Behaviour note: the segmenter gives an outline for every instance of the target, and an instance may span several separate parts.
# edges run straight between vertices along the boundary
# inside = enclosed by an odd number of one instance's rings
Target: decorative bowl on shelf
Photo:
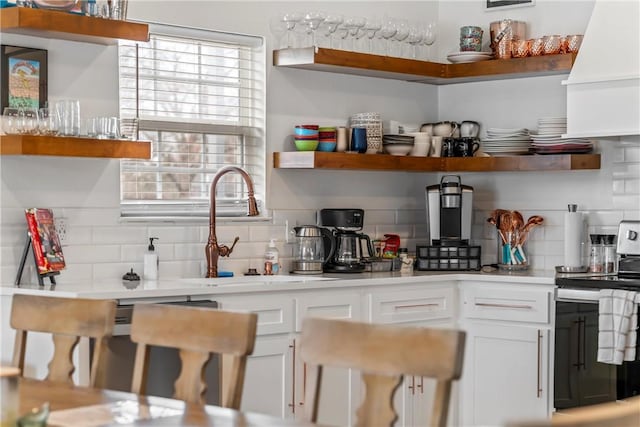
[[[413,148],[414,144],[402,143],[394,143],[390,144],[384,144],[383,147],[385,152],[392,155],[397,156],[406,156]]]
[[[70,11],[75,7],[79,0],[33,0],[33,2],[38,8],[45,9],[49,9],[66,11]]]
[[[318,145],[318,140],[295,140],[295,145],[297,150],[300,151],[315,151]]]

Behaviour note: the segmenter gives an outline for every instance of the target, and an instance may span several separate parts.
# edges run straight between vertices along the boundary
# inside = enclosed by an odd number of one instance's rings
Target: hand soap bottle
[[[264,258],[265,269],[264,274],[267,275],[274,275],[278,274],[280,269],[279,258],[279,252],[276,246],[276,239],[271,239],[270,242],[265,251]]]
[[[159,259],[152,241],[159,239],[155,237],[150,237],[149,242],[148,251],[144,255],[144,261],[143,278],[146,280],[158,280]]]

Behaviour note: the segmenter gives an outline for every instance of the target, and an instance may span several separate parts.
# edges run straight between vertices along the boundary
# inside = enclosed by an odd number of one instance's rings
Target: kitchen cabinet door
[[[549,343],[550,329],[516,325],[499,325],[471,322],[466,326],[467,336],[464,367],[461,384],[462,390],[462,425],[469,426],[503,425],[509,421],[525,419],[542,419],[547,417],[549,413],[548,401],[549,393]]]
[[[323,368],[322,383],[319,399],[318,424],[341,426],[352,425],[355,421],[355,413],[362,399],[362,382],[360,378],[360,371],[353,369],[338,368],[328,366]],[[296,297],[296,333],[302,330],[302,322],[305,317],[320,317],[337,319],[361,321],[361,295],[357,292],[334,292],[330,293],[322,293],[304,294]],[[301,416],[304,410],[307,372],[306,365],[301,359],[297,358],[295,365],[295,392],[297,405],[296,417]]]
[[[269,335],[257,337],[253,353],[248,359],[246,369],[241,406],[241,411],[247,411],[263,413],[284,418],[289,418],[294,416],[295,407],[293,399],[293,374],[294,349],[295,343],[292,337],[288,335]]]

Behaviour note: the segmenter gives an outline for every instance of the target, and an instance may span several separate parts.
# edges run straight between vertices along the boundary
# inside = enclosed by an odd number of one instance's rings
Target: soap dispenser
[[[144,255],[144,263],[143,276],[145,280],[158,280],[159,259],[157,253],[153,244],[153,241],[159,239],[156,237],[150,237],[149,242],[148,251]]]

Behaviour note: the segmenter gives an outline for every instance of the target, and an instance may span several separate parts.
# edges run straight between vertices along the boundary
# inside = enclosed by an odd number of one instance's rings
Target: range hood
[[[602,137],[632,135],[640,135],[640,3],[636,0],[596,0],[590,21],[585,32],[583,41],[569,76],[563,83],[567,89],[567,137]]]

